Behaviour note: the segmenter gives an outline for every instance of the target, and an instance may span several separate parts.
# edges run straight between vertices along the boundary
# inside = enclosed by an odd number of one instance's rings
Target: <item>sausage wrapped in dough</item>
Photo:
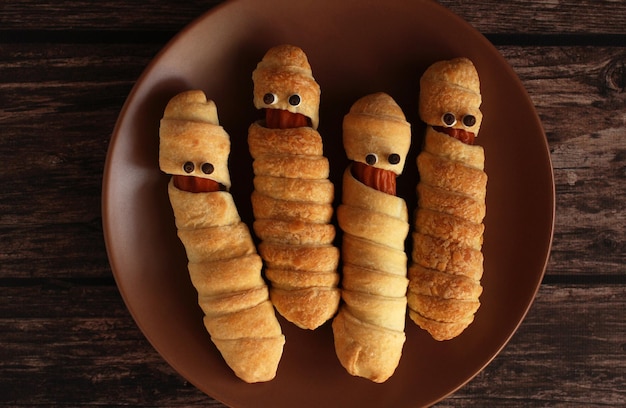
[[[212,340],[236,375],[247,382],[261,382],[275,378],[285,340],[270,300],[267,286],[261,275],[262,261],[257,253],[248,228],[241,220],[229,190],[230,180],[227,163],[230,150],[230,137],[219,124],[215,104],[206,98],[203,92],[194,90],[182,93],[171,99],[166,108],[160,126],[160,167],[164,172],[172,175],[168,188],[169,198],[174,212],[178,235],[186,250],[190,278],[198,293],[198,302],[204,313],[204,324]]]
[[[272,302],[280,314],[301,328],[315,329],[330,319],[336,312],[340,297],[337,272],[339,251],[333,244],[335,233],[334,226],[330,223],[333,213],[334,186],[329,179],[329,163],[323,152],[322,138],[317,131],[320,88],[313,78],[307,57],[300,48],[290,45],[271,47],[253,73],[255,107],[265,111],[265,119],[254,123],[249,127],[248,140],[255,176],[252,203],[255,220],[254,231],[260,239],[259,252],[266,265],[265,273],[271,284],[270,293]]]
[[[409,232],[408,213],[405,201],[395,195],[396,177],[402,172],[411,141],[410,126],[400,108],[390,96],[384,93],[376,93],[359,99],[344,118],[343,127],[344,146],[351,163],[344,173],[342,202],[337,211],[339,225],[343,232],[342,255],[343,268],[342,295],[343,302],[333,322],[334,341],[337,355],[341,363],[351,375],[364,377],[376,382],[384,382],[393,374],[399,362],[405,340],[404,332],[407,301],[407,257],[405,253],[405,240]]]
[[[484,171],[484,149],[473,143],[482,122],[480,84],[477,72],[472,62],[465,57],[435,63],[426,70],[420,81],[420,117],[427,125],[424,146],[417,159],[420,181],[417,187],[418,205],[414,222],[412,262],[409,271],[408,305],[410,318],[437,340],[448,340],[457,336],[471,324],[480,305],[479,298],[482,292],[480,281],[483,270],[483,256],[481,251],[483,239],[487,175]]]

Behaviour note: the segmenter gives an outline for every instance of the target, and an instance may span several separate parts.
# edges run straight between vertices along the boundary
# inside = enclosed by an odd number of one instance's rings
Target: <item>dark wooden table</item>
[[[127,311],[112,276],[103,241],[100,195],[104,162],[116,118],[137,77],[162,46],[186,24],[220,2],[208,0],[80,1],[10,0],[0,2],[0,302],[0,404],[6,406],[223,406],[185,381],[150,346]],[[603,406],[626,406],[626,94],[626,3],[620,0],[582,1],[460,1],[440,1],[483,33],[509,61],[531,96],[546,131],[553,162],[557,195],[556,224],[553,248],[544,280],[531,310],[512,340],[487,368],[437,407],[480,406]]]

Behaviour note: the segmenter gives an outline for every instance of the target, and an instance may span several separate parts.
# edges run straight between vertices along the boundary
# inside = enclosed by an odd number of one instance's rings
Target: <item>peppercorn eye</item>
[[[212,174],[214,171],[214,165],[213,165],[210,163],[204,163],[201,168],[204,174]]]
[[[456,118],[454,114],[450,112],[446,112],[442,117],[442,121],[445,126],[450,127],[455,125],[457,121],[456,122]]]
[[[476,123],[476,119],[474,115],[465,115],[463,118],[463,122],[464,126],[469,127],[471,127],[475,125]]]
[[[365,160],[367,164],[371,166],[372,165],[376,164],[378,162],[378,158],[376,154],[372,153],[370,153],[366,155]]]
[[[189,162],[184,163],[183,168],[183,170],[187,173],[191,173],[194,171],[195,167],[193,163],[188,161]]]
[[[276,102],[277,98],[275,94],[271,93],[266,93],[263,98],[263,102],[268,105],[274,104]]]
[[[290,96],[288,100],[289,104],[295,107],[296,106],[298,106],[301,102],[301,98],[298,94],[294,94]]]
[[[390,164],[394,165],[399,163],[401,159],[399,154],[395,153],[393,153],[389,155],[388,160]]]

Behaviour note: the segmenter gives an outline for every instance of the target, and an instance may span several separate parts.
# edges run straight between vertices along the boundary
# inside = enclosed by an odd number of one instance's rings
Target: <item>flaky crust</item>
[[[258,250],[265,263],[266,275],[270,282],[270,297],[277,311],[289,321],[304,329],[315,329],[331,318],[336,313],[340,299],[338,266],[339,250],[334,245],[335,227],[330,223],[333,215],[334,185],[329,180],[330,166],[327,158],[323,156],[323,143],[321,135],[316,131],[318,120],[319,87],[313,78],[306,55],[297,46],[281,45],[269,50],[254,72],[254,100],[256,108],[280,109],[303,114],[311,119],[312,126],[281,129],[268,129],[262,120],[249,125],[248,142],[250,153],[253,158],[254,188],[251,198],[254,216],[254,231],[261,241]],[[301,97],[301,102],[297,107],[288,103],[288,98],[295,93]],[[266,93],[272,93],[277,99],[269,105],[263,100]]]
[[[277,242],[292,245],[329,245],[333,243],[336,233],[334,226],[331,224],[306,222],[299,219],[293,220],[260,219],[254,222],[253,227],[256,234],[261,240],[272,242],[277,237],[281,237]]]
[[[465,276],[427,268],[417,264],[412,264],[408,271],[408,275],[410,279],[410,291],[416,294],[442,298],[443,299],[477,299],[481,294],[483,289],[478,280]]]
[[[254,84],[254,104],[257,109],[265,108],[286,110],[295,113],[300,113],[311,119],[313,129],[317,129],[319,117],[320,88],[315,80],[307,57],[303,50],[296,46],[286,44],[276,46],[268,50],[253,72],[252,77]],[[289,103],[289,97],[295,94],[299,95],[301,99],[300,105],[295,106]],[[264,100],[264,96],[269,93],[276,95],[276,100],[268,105]]]
[[[410,125],[406,120],[403,112],[394,100],[388,95],[384,93],[376,93],[365,96],[354,103],[343,121],[343,143],[348,159],[364,163],[368,154],[374,153],[380,158],[376,166],[382,169],[393,171],[396,175],[401,174],[405,164],[405,159],[411,143],[411,132]],[[400,157],[400,161],[392,164],[386,159],[392,154],[396,154]]]
[[[284,316],[289,316],[292,322],[297,326],[303,329],[313,329],[319,327],[330,319],[335,315],[340,299],[340,291],[335,287],[331,287],[312,286],[305,288],[288,290],[277,287],[272,288],[270,296],[273,303],[279,313]]]
[[[307,202],[315,204],[324,204],[332,202],[334,198],[334,185],[327,179],[306,179],[296,178],[276,177],[258,174],[254,179],[254,183],[255,191],[279,200]]]
[[[305,127],[286,129],[273,129],[262,126],[261,122],[255,122],[248,128],[248,145],[251,156],[256,159],[269,155],[299,155],[313,157],[319,157],[323,155],[323,142],[320,134],[312,128]]]
[[[483,255],[480,250],[464,247],[452,241],[433,237],[428,235],[415,232],[412,233],[413,249],[411,254],[413,262],[424,267],[441,271],[453,274],[463,275],[478,280],[482,277],[483,269]]]
[[[345,263],[342,270],[342,288],[346,290],[356,291],[360,291],[364,293],[390,297],[403,297],[406,293],[408,284],[408,280],[405,276],[383,272]]]
[[[343,179],[342,201],[348,203],[352,206],[388,215],[403,221],[408,222],[408,213],[407,206],[405,201],[394,196],[371,188],[360,182],[352,174],[350,165],[344,172]]]
[[[442,116],[446,113],[453,113],[458,119],[455,128],[464,129],[476,134],[478,134],[482,120],[482,114],[479,108],[482,102],[480,91],[480,82],[478,74],[472,62],[466,58],[457,58],[450,60],[440,61],[433,64],[425,71],[420,80],[420,87],[419,108],[420,118],[426,123],[433,126],[443,126]],[[473,115],[477,122],[472,126],[465,126],[460,118],[468,114]]]
[[[464,57],[436,63],[427,69],[420,81],[420,117],[427,125],[423,149],[416,160],[421,180],[417,186],[418,208],[414,213],[412,262],[408,274],[410,281],[407,294],[410,318],[437,340],[449,340],[461,334],[473,320],[480,305],[479,298],[482,292],[480,281],[483,271],[483,255],[481,251],[483,240],[487,176],[484,170],[485,153],[482,147],[462,142],[450,136],[439,127],[445,126],[442,118],[445,113],[452,113],[458,121],[452,127],[477,134],[482,120],[480,86],[478,75],[471,61]],[[475,123],[471,126],[461,120],[466,115],[474,115]]]
[[[224,129],[218,124],[217,111],[214,101],[207,100],[203,92],[198,90],[194,90],[181,93],[172,98],[166,107],[164,115],[160,122],[159,137],[160,141],[159,156],[159,163],[161,170],[168,174],[175,175],[187,175],[202,178],[209,178],[222,184],[229,188],[231,183],[228,167],[228,156],[230,152],[230,138]],[[204,163],[211,163],[215,170],[209,175],[203,173],[200,166]],[[185,162],[191,162],[195,164],[194,170],[190,174],[182,169]]]
[[[438,341],[443,341],[452,339],[460,335],[474,320],[474,314],[469,318],[462,320],[458,320],[452,323],[439,321],[426,318],[413,310],[409,309],[408,313],[411,320],[423,329],[428,331],[433,338]]]
[[[483,147],[478,145],[469,145],[462,142],[443,133],[437,131],[430,126],[426,128],[423,150],[443,159],[462,163],[466,166],[475,168],[480,170],[484,170],[485,155]]]
[[[445,158],[423,151],[417,158],[418,167],[420,170],[420,178],[424,183],[434,187],[438,187],[453,192],[467,195],[478,201],[484,202],[486,194],[486,190],[487,176],[485,172],[474,167],[467,166],[462,162],[449,160]]]
[[[368,186],[354,177],[352,169],[354,161],[365,162],[368,154],[387,159],[392,152],[398,154],[400,159],[394,164],[381,160],[367,165],[401,174],[410,143],[410,129],[399,106],[387,94],[377,93],[359,99],[344,118],[343,127],[343,140],[348,158],[353,161],[344,172],[342,202],[337,211],[338,223],[343,232],[342,249],[343,272],[342,291],[343,302],[339,312],[332,325],[336,352],[339,360],[349,374],[370,379],[375,382],[384,382],[393,374],[400,360],[405,339],[404,330],[406,317],[407,265],[405,242],[409,230],[407,206],[403,199]]]
[[[252,205],[254,210],[255,217],[258,219],[281,220],[307,221],[313,223],[329,223],[332,217],[334,211],[331,203],[325,203],[319,204],[302,201],[292,201],[279,199],[254,191],[251,196]]]
[[[232,197],[228,191],[196,193],[180,190],[171,179],[168,185],[168,193],[174,214],[178,235],[185,248],[190,279],[198,294],[198,303],[204,313],[203,323],[226,362],[238,377],[247,382],[269,381],[275,377],[282,354],[285,339],[269,298],[268,288],[261,275],[262,261],[257,252],[247,225],[242,222]],[[176,96],[168,103],[161,126],[160,162],[165,173],[210,178],[226,186],[230,185],[227,163],[230,147],[228,135],[217,124],[217,115],[214,103],[207,100],[202,91],[191,91]],[[188,161],[193,162],[197,170],[203,162],[215,165],[215,171],[209,175],[184,172],[182,164]]]
[[[406,337],[404,331],[395,331],[381,328],[364,322],[351,315],[347,309],[342,308],[333,321],[332,325],[335,341],[336,353],[343,367],[352,375],[367,378],[376,383],[383,383],[392,376],[399,363],[402,354],[402,350]]]

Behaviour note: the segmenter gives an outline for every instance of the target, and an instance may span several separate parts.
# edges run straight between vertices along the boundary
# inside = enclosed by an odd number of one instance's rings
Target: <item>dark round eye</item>
[[[191,173],[194,171],[195,167],[193,163],[191,162],[185,162],[183,166],[183,170],[187,173]]]
[[[290,96],[288,101],[290,105],[294,106],[298,106],[301,102],[301,98],[298,94],[294,94]]]
[[[390,164],[394,165],[399,163],[401,159],[399,154],[393,153],[389,155],[388,160]]]
[[[270,105],[276,102],[277,96],[272,93],[266,93],[263,98],[263,102],[268,105]]]
[[[368,154],[367,154],[365,158],[366,163],[371,166],[372,165],[376,164],[378,162],[378,158],[376,154],[372,153]]]
[[[450,127],[455,125],[456,123],[456,118],[454,114],[449,112],[447,113],[445,113],[442,117],[442,121],[446,127],[447,126]]]
[[[467,127],[471,127],[475,125],[476,124],[476,120],[475,116],[471,115],[465,115],[462,120],[464,125]]]
[[[212,174],[214,171],[214,166],[210,163],[204,163],[201,167],[204,174]]]

